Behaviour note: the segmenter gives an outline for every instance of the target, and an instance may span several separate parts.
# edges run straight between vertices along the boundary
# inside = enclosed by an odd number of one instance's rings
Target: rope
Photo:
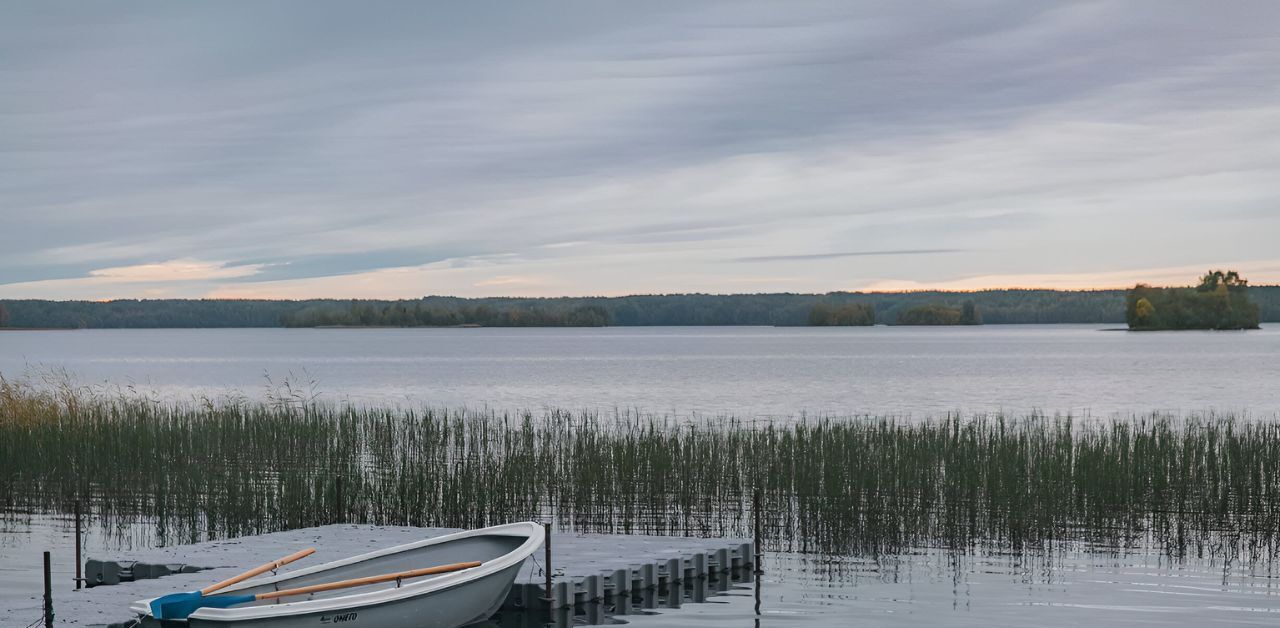
[[[529,558],[534,559],[534,567],[538,568],[539,572],[543,572],[543,566],[538,560],[538,553],[529,554]],[[529,572],[529,579],[527,579],[526,583],[530,583],[534,582],[534,570],[530,569]],[[549,591],[546,595],[550,595]]]

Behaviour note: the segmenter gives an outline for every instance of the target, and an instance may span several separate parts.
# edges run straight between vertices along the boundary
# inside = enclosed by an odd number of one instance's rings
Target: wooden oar
[[[153,616],[157,619],[167,619],[172,617],[167,613],[176,612],[181,613],[183,608],[191,605],[191,610],[184,611],[184,617],[198,607],[198,601],[215,592],[266,572],[271,571],[312,554],[317,550],[309,548],[260,566],[197,591],[170,594],[157,598],[150,603]]]
[[[168,613],[170,609],[166,609],[166,619],[184,619],[198,608],[224,608],[254,601],[287,597],[367,585],[463,570],[480,566],[482,562],[464,562],[432,567],[307,586],[298,588],[250,595],[222,595],[200,598],[196,600],[197,605],[191,608],[173,609],[175,611],[185,611],[182,615]]]

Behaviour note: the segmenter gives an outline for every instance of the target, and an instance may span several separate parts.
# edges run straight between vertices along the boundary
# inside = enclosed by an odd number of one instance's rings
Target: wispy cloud
[[[118,298],[122,295],[150,298],[196,296],[211,286],[227,282],[248,280],[265,269],[263,264],[233,264],[189,259],[177,259],[158,263],[112,267],[90,270],[85,276],[9,283],[0,286],[0,295],[10,298],[74,298],[93,299]]]
[[[503,275],[475,282],[473,285],[478,288],[499,287],[535,288],[541,286],[546,282],[542,279],[537,277],[515,276],[507,276]]]
[[[179,259],[160,263],[115,267],[92,270],[89,274],[90,278],[113,283],[153,283],[232,279],[249,277],[262,272],[263,264],[255,264],[231,266],[224,262],[210,262],[188,259]]]
[[[735,257],[732,261],[739,262],[771,262],[817,260],[857,257],[899,256],[908,255],[924,255],[941,254],[963,252],[958,249],[919,249],[915,250],[854,251],[844,252],[783,255]]]

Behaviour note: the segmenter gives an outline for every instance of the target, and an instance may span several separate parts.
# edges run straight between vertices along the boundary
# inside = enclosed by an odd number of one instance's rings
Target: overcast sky
[[[10,3],[0,19],[0,298],[235,297],[382,297],[794,291],[1010,286],[1080,287],[1189,282],[1206,267],[1236,267],[1255,283],[1280,283],[1280,2],[882,2],[629,2],[534,3],[306,2]]]

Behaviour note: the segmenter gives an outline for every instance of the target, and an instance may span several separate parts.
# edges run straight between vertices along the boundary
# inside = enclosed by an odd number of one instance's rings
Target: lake
[[[0,373],[13,378],[29,367],[64,368],[82,383],[130,386],[169,398],[236,392],[260,398],[287,381],[327,398],[363,403],[399,403],[520,409],[630,409],[669,414],[732,414],[744,417],[794,417],[803,413],[837,415],[883,414],[925,416],[954,411],[1024,413],[1034,410],[1104,416],[1162,411],[1179,413],[1229,411],[1267,417],[1280,415],[1280,326],[1245,332],[1119,332],[1096,326],[1035,326],[820,328],[302,329],[14,331],[0,333]]]
[[[672,628],[694,625],[736,627],[756,625],[783,628],[841,625],[900,627],[925,625],[1022,627],[1211,625],[1274,626],[1280,617],[1280,576],[1266,568],[1194,558],[1174,560],[1160,554],[1122,553],[1106,547],[1072,547],[1051,552],[964,554],[928,549],[877,559],[850,557],[826,557],[771,551],[765,555],[765,575],[760,582],[760,615],[756,615],[754,585],[740,585],[705,602],[624,618],[639,627]],[[0,609],[9,612],[0,625],[21,627],[40,616],[40,550],[53,547],[55,599],[67,595],[74,575],[72,522],[62,517],[38,517],[6,522],[0,517]],[[148,544],[148,535],[141,528],[110,536],[90,525],[86,555],[128,555],[117,549]],[[104,609],[104,619],[119,620],[125,615]]]
[[[1249,332],[1130,333],[1066,325],[929,328],[299,329],[16,331],[0,333],[0,372],[9,377],[64,368],[78,382],[106,387],[130,387],[168,399],[237,392],[256,399],[280,393],[285,380],[327,399],[367,404],[391,403],[524,409],[629,409],[684,416],[731,414],[744,417],[887,414],[923,417],[952,411],[1025,413],[1034,410],[1106,416],[1154,412],[1237,412],[1260,420],[1280,417],[1280,326]],[[996,549],[957,552],[925,547],[875,558],[768,552],[758,615],[750,586],[675,610],[626,618],[637,626],[748,625],[791,627],[851,624],[870,626],[954,625],[958,626],[1273,625],[1280,617],[1280,576],[1271,564],[1234,560],[1230,551],[1180,557],[1073,542],[1020,554]],[[70,526],[63,518],[38,517],[0,527],[0,606],[37,610],[39,550],[54,547],[56,576],[69,583]],[[91,549],[105,551],[122,543],[95,530],[88,540]],[[154,541],[142,531],[124,541],[144,545]]]

